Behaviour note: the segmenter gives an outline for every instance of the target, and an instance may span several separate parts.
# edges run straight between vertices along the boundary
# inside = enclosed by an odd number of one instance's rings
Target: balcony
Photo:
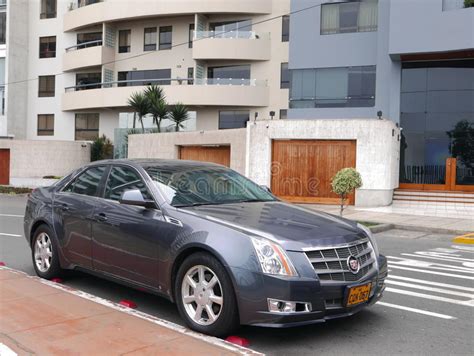
[[[209,0],[205,1],[199,0],[171,0],[147,1],[145,6],[137,6],[136,1],[112,0],[104,0],[89,5],[80,7],[72,6],[69,12],[64,15],[64,32],[73,31],[88,26],[113,21],[139,19],[160,16],[172,16],[202,14],[270,14],[272,11],[272,0]]]
[[[96,66],[100,66],[103,64],[114,60],[115,53],[113,48],[102,45],[102,40],[83,43],[66,48],[66,52],[63,58],[63,71],[65,72]]]
[[[124,108],[128,107],[127,101],[132,93],[142,91],[150,84],[156,84],[161,85],[170,104],[180,102],[190,107],[202,106],[239,107],[264,107],[269,105],[269,91],[265,80],[245,79],[154,79],[121,81],[102,83],[98,83],[68,87],[62,99],[62,110],[69,111],[111,108]]]
[[[206,31],[195,31],[193,45],[193,59],[198,60],[202,60],[221,59],[225,60],[229,59],[236,60],[255,60],[257,61],[270,59],[270,33],[258,34],[253,31],[230,31],[226,32]]]

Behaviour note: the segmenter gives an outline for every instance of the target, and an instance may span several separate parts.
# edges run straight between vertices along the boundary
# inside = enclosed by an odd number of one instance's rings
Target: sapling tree
[[[340,196],[340,215],[342,216],[344,208],[345,208],[344,204],[349,194],[353,193],[355,189],[361,188],[362,184],[362,180],[360,174],[353,168],[344,168],[339,171],[336,174],[332,179],[331,183],[332,191]]]

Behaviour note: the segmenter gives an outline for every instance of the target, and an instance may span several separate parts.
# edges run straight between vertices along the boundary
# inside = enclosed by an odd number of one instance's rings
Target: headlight
[[[297,273],[290,260],[283,249],[277,244],[269,240],[257,237],[250,237],[254,247],[263,272],[267,274],[289,276],[296,276]]]
[[[359,223],[356,225],[365,232],[369,239],[374,251],[376,257],[378,258],[379,254],[379,251],[377,243],[371,232],[369,228]]]

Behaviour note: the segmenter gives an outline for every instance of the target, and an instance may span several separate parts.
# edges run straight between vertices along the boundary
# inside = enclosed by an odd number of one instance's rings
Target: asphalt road
[[[354,354],[389,354],[472,355],[474,350],[474,248],[452,244],[451,239],[455,236],[428,234],[410,231],[390,230],[376,235],[380,250],[389,258],[389,272],[388,287],[381,302],[349,318],[309,326],[287,329],[269,329],[253,327],[242,327],[237,334],[249,339],[251,348],[271,355]],[[0,195],[0,259],[10,267],[34,274],[29,248],[23,235],[22,226],[25,198]],[[83,274],[74,273],[63,282],[70,286],[113,301],[125,299],[133,300],[141,311],[183,325],[174,305],[164,299]]]

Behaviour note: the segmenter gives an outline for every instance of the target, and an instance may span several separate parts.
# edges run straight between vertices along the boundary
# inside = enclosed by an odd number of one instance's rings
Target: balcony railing
[[[194,31],[194,39],[196,40],[210,38],[238,39],[268,39],[270,35],[269,33],[259,34],[254,31]]]
[[[75,10],[75,9],[101,2],[106,1],[104,0],[77,0],[77,2],[73,1],[69,4],[69,8],[68,6],[69,11]]]
[[[158,79],[147,79],[127,80],[107,82],[82,84],[74,86],[66,87],[64,91],[69,92],[92,89],[96,89],[116,87],[139,86],[145,86],[154,84],[159,85],[212,85],[235,86],[267,86],[267,80],[227,78],[209,78],[204,79],[188,78],[160,78]]]
[[[95,41],[91,41],[85,42],[68,47],[65,49],[67,53],[68,52],[86,48],[98,46],[102,46],[103,42],[102,40],[93,40]]]

